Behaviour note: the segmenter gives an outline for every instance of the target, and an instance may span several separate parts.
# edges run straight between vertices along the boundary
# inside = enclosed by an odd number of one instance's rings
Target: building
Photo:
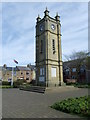
[[[89,62],[87,66],[86,60],[85,62],[83,62],[85,63],[80,66],[80,70],[77,71],[77,60],[70,60],[72,61],[67,61],[63,63],[63,74],[64,82],[68,82],[71,83],[69,82],[74,83],[76,82],[81,83],[90,83],[90,73]]]
[[[12,78],[12,67],[3,66],[2,69],[2,81],[6,81],[11,82]]]
[[[0,65],[0,82],[2,79],[2,67]]]
[[[21,66],[16,66],[17,69],[14,74],[15,75],[17,76],[17,79],[27,80],[25,81],[30,82],[32,81],[32,71],[29,67]]]
[[[47,8],[46,9],[44,12],[44,18],[43,16],[42,20],[38,14],[36,25],[36,76],[37,80],[36,78],[37,85],[43,85],[48,87],[49,86],[59,86],[63,84],[63,72],[62,61],[62,57],[61,40],[61,29],[60,18],[58,14],[58,12],[55,17],[56,18],[53,18],[49,16],[49,12]]]
[[[31,81],[36,79],[35,76],[36,78],[35,73],[35,66],[34,65],[26,66],[20,66],[12,67],[8,67],[5,65],[2,67],[0,67],[0,77],[2,81],[6,81],[11,82],[12,78],[12,74],[13,76],[13,81],[15,81],[20,79],[21,80],[25,80],[26,82],[30,83]]]

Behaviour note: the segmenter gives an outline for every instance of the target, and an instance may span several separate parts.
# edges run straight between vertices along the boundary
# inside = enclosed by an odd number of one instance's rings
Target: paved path
[[[78,116],[74,115],[72,115],[55,110],[49,107],[51,105],[55,102],[61,100],[66,99],[64,98],[75,97],[83,96],[88,94],[88,90],[86,89],[80,89],[72,87],[60,87],[62,88],[54,89],[52,90],[51,88],[47,89],[45,94],[38,93],[26,91],[24,91],[17,89],[3,89],[2,96],[2,112],[3,118],[76,118],[74,117],[79,118]]]

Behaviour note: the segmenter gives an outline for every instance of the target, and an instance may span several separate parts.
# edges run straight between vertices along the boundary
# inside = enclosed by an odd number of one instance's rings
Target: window
[[[39,77],[39,81],[44,82],[44,77]]]
[[[40,48],[41,48],[40,53],[44,52],[43,51],[43,41],[41,39]]]
[[[44,69],[43,67],[42,70],[43,72],[42,72],[44,76]]]
[[[10,78],[8,78],[8,82],[11,82],[12,79]]]
[[[26,72],[26,75],[29,75],[29,72]]]
[[[20,77],[20,79],[24,79],[24,77]]]
[[[66,71],[67,73],[69,70],[69,68],[67,68]]]
[[[14,71],[14,75],[16,76],[16,71]]]
[[[40,68],[40,75],[42,75],[42,68]]]
[[[68,75],[69,75],[69,71],[70,71],[68,67],[65,71],[65,74]]]
[[[23,74],[21,71],[21,76]]]
[[[52,77],[56,77],[56,68],[52,67],[51,70],[51,75]]]
[[[72,79],[76,79],[76,77],[74,76],[72,76]]]
[[[53,54],[55,54],[55,40],[53,38],[52,43]]]
[[[81,67],[80,70],[81,73],[85,72],[85,68]]]
[[[72,68],[72,72],[76,72],[76,68]]]
[[[26,78],[26,80],[29,80],[29,78]]]
[[[44,75],[44,68],[40,68],[40,75]]]

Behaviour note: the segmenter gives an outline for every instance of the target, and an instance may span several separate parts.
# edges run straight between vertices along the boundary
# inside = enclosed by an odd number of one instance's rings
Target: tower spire
[[[58,12],[56,12],[56,16],[55,17],[57,21],[60,21],[60,15],[59,17]]]
[[[37,22],[39,22],[41,20],[40,15],[38,13]]]
[[[46,10],[44,11],[45,15],[45,16],[49,16],[49,12],[47,7],[46,5]]]

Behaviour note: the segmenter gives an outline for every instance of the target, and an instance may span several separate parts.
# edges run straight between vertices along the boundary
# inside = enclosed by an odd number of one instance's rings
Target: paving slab
[[[51,105],[57,101],[62,101],[60,100],[66,99],[70,97],[78,97],[86,95],[88,95],[88,89],[83,89],[72,87],[60,87],[58,88],[47,88],[45,94],[32,92],[20,90],[18,89],[3,89],[2,92],[2,114],[3,118],[80,118],[79,116],[75,115],[73,115],[58,111],[51,108],[50,107]]]

